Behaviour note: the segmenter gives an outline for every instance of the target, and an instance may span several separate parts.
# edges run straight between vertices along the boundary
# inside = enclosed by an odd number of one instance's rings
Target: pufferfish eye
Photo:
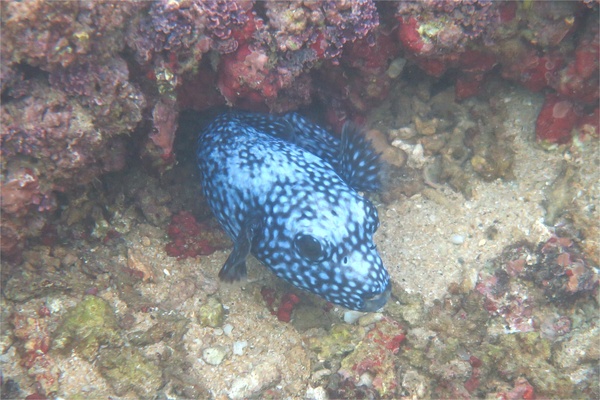
[[[325,257],[325,251],[323,247],[319,241],[314,237],[310,235],[302,234],[298,234],[295,239],[295,244],[298,254],[303,257],[313,262],[318,261]]]

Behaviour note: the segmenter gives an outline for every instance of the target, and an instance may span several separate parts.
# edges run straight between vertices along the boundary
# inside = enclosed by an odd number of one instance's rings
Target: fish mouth
[[[387,302],[390,296],[391,292],[391,285],[389,282],[387,286],[383,292],[372,297],[364,301],[364,305],[361,311],[366,312],[374,312],[382,308]]]

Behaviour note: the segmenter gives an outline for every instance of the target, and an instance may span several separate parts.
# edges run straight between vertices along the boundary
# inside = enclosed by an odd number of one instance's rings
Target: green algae
[[[316,352],[320,360],[328,360],[334,357],[338,357],[351,352],[365,335],[365,329],[362,327],[343,324],[333,325],[328,335],[318,338],[309,338],[309,347]]]
[[[62,322],[54,336],[53,349],[66,352],[70,351],[74,351],[84,358],[91,361],[95,357],[99,347],[102,345],[120,345],[122,342],[119,332],[115,315],[110,305],[104,299],[94,296],[85,296],[83,300],[77,305],[69,310],[63,318]]]
[[[133,391],[142,398],[152,398],[163,383],[160,368],[155,365],[144,357],[135,348],[110,348],[101,350],[98,359],[98,364],[102,375],[114,390],[117,395],[122,396],[126,395],[129,391]]]
[[[225,318],[225,310],[223,306],[220,301],[213,297],[209,297],[205,303],[198,309],[198,321],[202,326],[215,328],[222,326]]]
[[[569,398],[573,396],[574,385],[566,375],[550,363],[552,355],[552,342],[539,336],[539,332],[528,332],[503,335],[499,337],[499,342],[495,345],[485,344],[483,362],[494,366],[501,375],[511,377],[523,376],[545,396],[560,398]]]

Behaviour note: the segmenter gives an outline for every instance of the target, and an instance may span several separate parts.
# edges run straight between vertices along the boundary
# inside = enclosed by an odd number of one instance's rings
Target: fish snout
[[[366,312],[375,312],[383,307],[387,302],[390,297],[391,293],[391,283],[389,280],[384,291],[364,300],[364,304],[361,311]]]

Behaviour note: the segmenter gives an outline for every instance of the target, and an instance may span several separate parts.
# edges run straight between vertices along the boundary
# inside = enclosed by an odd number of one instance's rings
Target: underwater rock
[[[198,321],[202,326],[216,328],[222,326],[225,318],[225,310],[223,306],[220,301],[216,298],[211,296],[207,298],[206,302],[199,307],[197,314]]]
[[[172,148],[179,109],[190,107],[200,110],[222,105],[280,113],[322,101],[326,119],[337,132],[348,119],[360,124],[366,113],[386,98],[393,82],[405,81],[404,75],[415,65],[430,75],[440,77],[450,70],[456,70],[454,98],[459,100],[479,92],[491,76],[498,73],[533,90],[551,89],[576,107],[595,105],[598,99],[598,43],[597,2],[566,2],[414,1],[376,4],[372,0],[311,2],[183,1],[130,2],[98,5],[91,2],[49,4],[38,0],[2,3],[2,89],[2,249],[3,255],[17,263],[26,238],[40,237],[34,223],[44,222],[57,207],[57,195],[124,167],[130,150],[142,152],[153,168],[163,171],[174,164]],[[538,120],[549,129],[538,129],[538,138],[560,143],[570,141],[563,118],[548,119],[546,113]],[[454,185],[469,196],[469,190],[459,176]],[[442,141],[432,141],[426,147],[439,151]]]
[[[59,293],[69,292],[73,289],[72,285],[60,274],[58,274],[54,271],[43,270],[37,271],[23,268],[16,271],[8,280],[3,290],[3,294],[6,299],[18,302],[24,302],[31,299],[55,295]]]
[[[600,358],[600,352],[597,344],[600,337],[600,329],[596,326],[585,326],[572,332],[569,338],[561,342],[553,356],[557,366],[564,370],[571,370],[581,368],[591,368]]]
[[[228,353],[228,349],[223,346],[214,346],[216,347],[211,347],[204,349],[202,355],[202,359],[208,364],[216,366],[220,364],[224,360]]]
[[[175,317],[168,315],[158,315],[158,322],[146,331],[137,331],[130,333],[127,337],[130,343],[135,346],[145,346],[165,340],[174,343],[179,342],[188,329],[189,320],[185,318]]]
[[[405,338],[405,332],[398,323],[388,318],[384,318],[373,327],[351,353],[342,360],[341,367],[338,372],[344,379],[351,380],[358,386],[364,374],[367,373],[373,377],[372,385],[381,397],[393,397],[396,392],[397,386],[394,371],[394,360],[393,355],[398,352],[401,344]]]
[[[62,322],[56,331],[53,336],[52,348],[62,352],[66,352],[75,351],[76,353],[89,360],[94,359],[101,345],[118,346],[122,344],[122,340],[119,331],[115,314],[110,305],[104,300],[95,296],[88,295],[79,303],[68,311],[62,318]]]
[[[127,347],[129,348],[105,348],[100,351],[97,360],[100,372],[105,378],[118,396],[125,396],[131,391],[135,392],[139,397],[145,398],[153,396],[163,383],[161,371],[158,366],[153,363],[140,354],[135,348]]]
[[[281,379],[281,374],[277,365],[268,361],[253,367],[251,372],[245,375],[237,377],[232,382],[228,395],[233,399],[241,399],[258,396],[270,387],[275,386]]]
[[[322,337],[311,337],[309,340],[309,345],[310,349],[316,352],[319,360],[329,360],[335,357],[339,357],[352,351],[364,336],[366,332],[364,328],[356,326],[344,324],[334,324],[331,328],[328,334]]]
[[[48,396],[58,391],[60,386],[59,381],[60,371],[53,357],[48,353],[50,348],[50,338],[48,330],[48,324],[45,312],[40,315],[30,316],[25,313],[15,313],[11,321],[14,327],[14,333],[15,337],[22,345],[22,364],[26,369],[28,375],[35,379],[41,394]]]

